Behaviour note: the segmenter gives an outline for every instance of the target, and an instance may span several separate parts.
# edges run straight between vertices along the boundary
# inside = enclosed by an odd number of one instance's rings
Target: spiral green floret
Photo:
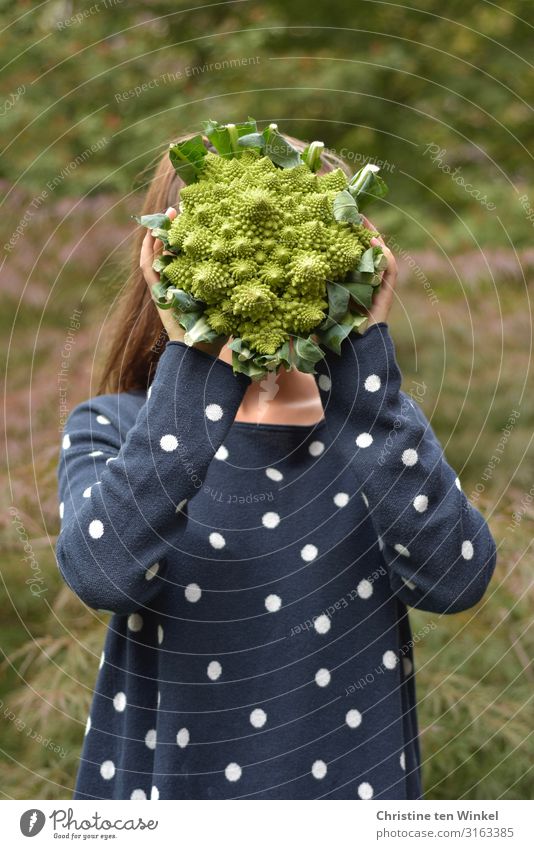
[[[194,270],[191,290],[195,296],[210,303],[214,303],[226,289],[229,284],[229,277],[224,267],[220,264],[212,262],[206,262],[198,265]]]
[[[276,302],[276,297],[267,286],[257,281],[251,281],[234,287],[231,295],[231,299],[234,313],[253,318],[260,318],[270,313]]]
[[[262,322],[246,322],[241,325],[240,330],[240,337],[254,350],[263,355],[273,355],[281,345],[289,339],[289,333],[280,327],[280,322],[275,323],[271,320],[267,319]]]

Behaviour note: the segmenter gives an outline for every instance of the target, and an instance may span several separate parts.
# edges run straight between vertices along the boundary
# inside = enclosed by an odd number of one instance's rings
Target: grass
[[[534,411],[524,393],[530,374],[531,353],[529,291],[513,256],[492,253],[492,267],[504,269],[495,285],[478,257],[454,257],[453,268],[461,270],[460,281],[442,257],[427,251],[412,256],[429,278],[437,300],[432,304],[404,261],[396,306],[389,321],[407,392],[413,379],[426,384],[422,405],[467,493],[483,488],[476,504],[488,518],[500,552],[497,571],[488,592],[477,608],[459,615],[435,618],[438,625],[417,646],[419,717],[422,734],[423,776],[427,799],[528,799],[531,792],[532,743],[529,717],[533,689],[531,611],[532,526],[534,502],[524,500],[531,486]],[[2,792],[6,798],[70,799],[107,619],[85,608],[59,579],[53,550],[58,527],[55,469],[59,447],[57,373],[71,309],[82,306],[81,329],[77,331],[68,386],[69,407],[95,392],[90,383],[97,335],[111,297],[118,259],[107,260],[116,243],[128,234],[130,209],[118,208],[110,215],[113,200],[96,197],[65,218],[65,202],[32,221],[31,243],[27,233],[10,261],[10,276],[0,321],[4,339],[12,338],[2,357],[7,373],[8,492],[4,495],[0,643],[4,657],[0,669],[0,745],[4,759]],[[32,573],[8,509],[15,505],[47,590],[39,597],[32,596],[27,581]],[[514,409],[520,411],[490,476],[486,472]],[[18,195],[8,219],[18,222],[24,213],[25,199]],[[412,612],[414,632],[428,621],[428,614]],[[516,528],[511,525],[511,515],[524,501],[524,513]],[[101,215],[88,240],[81,237]],[[532,259],[523,263],[532,277]],[[30,272],[30,285],[21,299]],[[57,226],[51,245],[45,245]]]

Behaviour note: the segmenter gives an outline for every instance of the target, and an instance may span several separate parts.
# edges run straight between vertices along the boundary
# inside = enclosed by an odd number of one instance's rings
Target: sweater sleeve
[[[373,325],[363,334],[352,334],[342,343],[342,356],[329,352],[317,365],[318,373],[316,377],[333,443],[355,475],[375,529],[393,592],[407,605],[432,612],[451,613],[471,608],[483,596],[496,565],[496,545],[484,517],[466,498],[456,473],[446,461],[442,447],[418,403],[401,390],[402,379],[388,325],[381,322]]]
[[[186,504],[202,486],[205,473],[233,421],[250,379],[242,374],[234,375],[231,366],[208,354],[179,342],[169,342],[160,358],[151,388],[126,433],[117,399],[125,396],[98,396],[77,406],[68,417],[64,431],[58,469],[61,528],[56,547],[57,564],[66,583],[89,607],[115,613],[132,613],[155,597],[165,583],[167,568],[164,554],[175,541],[180,525],[185,526]]]

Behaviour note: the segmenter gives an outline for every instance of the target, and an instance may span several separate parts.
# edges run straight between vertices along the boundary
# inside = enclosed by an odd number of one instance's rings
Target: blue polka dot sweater
[[[170,341],[160,359],[150,390],[95,397],[73,409],[66,425],[58,469],[62,524],[57,544],[57,563],[66,583],[90,608],[112,612],[98,671],[73,799],[418,799],[422,795],[415,694],[413,644],[406,607],[447,614],[471,607],[483,596],[496,564],[496,546],[483,516],[468,501],[417,401],[401,390],[401,376],[386,322],[344,340],[341,356],[328,352],[315,377],[325,408],[324,419],[312,426],[240,423],[233,421],[250,380],[214,356]]]

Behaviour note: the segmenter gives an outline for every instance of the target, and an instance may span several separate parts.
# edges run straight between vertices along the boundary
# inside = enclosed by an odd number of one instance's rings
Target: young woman
[[[66,582],[89,607],[112,613],[95,687],[74,795],[75,799],[418,799],[422,795],[411,634],[407,606],[441,614],[465,610],[481,600],[496,564],[496,546],[485,521],[468,500],[419,404],[405,394],[387,322],[396,284],[396,261],[384,245],[389,265],[370,313],[368,329],[344,340],[341,356],[328,352],[314,375],[285,371],[259,384],[232,370],[229,348],[187,347],[175,317],[155,307],[149,288],[157,279],[151,263],[159,247],[148,233],[136,247],[136,271],[115,314],[116,332],[99,395],[74,408],[65,427],[58,472],[62,526],[57,545],[57,563]],[[145,202],[145,212],[177,206],[180,183],[165,154],[156,172]],[[340,163],[331,156],[324,169]]]

